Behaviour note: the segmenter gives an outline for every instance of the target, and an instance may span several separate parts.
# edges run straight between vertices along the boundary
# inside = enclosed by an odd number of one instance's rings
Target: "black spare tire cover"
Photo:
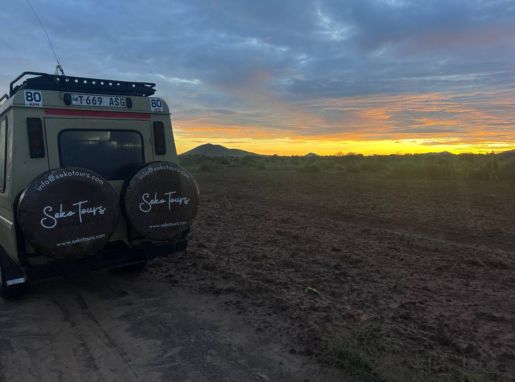
[[[28,242],[39,252],[46,255],[59,258],[73,256],[73,257],[96,253],[103,249],[116,227],[120,211],[118,195],[108,181],[95,172],[82,168],[69,167],[51,170],[34,179],[21,195],[18,203],[17,214],[18,222]]]
[[[189,228],[196,214],[199,201],[199,193],[197,185],[191,174],[180,166],[171,162],[156,162],[146,165],[138,170],[126,184],[123,196],[124,209],[128,220],[136,232],[146,238],[158,241],[171,241],[175,236]]]

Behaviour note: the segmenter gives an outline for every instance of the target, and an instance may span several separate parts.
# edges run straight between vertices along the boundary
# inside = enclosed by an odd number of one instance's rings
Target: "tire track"
[[[104,343],[118,354],[123,361],[125,365],[131,372],[136,380],[141,380],[138,374],[131,365],[129,357],[126,352],[121,349],[115,342],[105,329],[104,329],[99,321],[90,309],[84,298],[80,292],[77,292],[77,301],[83,313],[96,327],[101,333],[104,338]]]
[[[72,319],[69,310],[65,306],[65,305],[53,298],[51,300],[54,305],[60,310],[63,316],[63,321],[69,324],[73,332],[74,337],[78,340],[79,354],[78,358],[75,349],[74,352],[74,356],[80,360],[85,360],[86,364],[85,367],[94,373],[99,380],[106,381],[101,374],[100,367],[96,361],[92,351],[81,332],[76,321]]]

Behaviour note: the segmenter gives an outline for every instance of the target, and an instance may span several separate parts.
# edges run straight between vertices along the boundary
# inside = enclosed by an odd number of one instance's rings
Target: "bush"
[[[298,171],[302,173],[319,173],[321,172],[321,168],[316,164],[310,164],[299,168]]]
[[[215,170],[215,166],[212,165],[212,164],[204,162],[205,163],[200,164],[200,166],[198,168],[199,171],[204,172],[210,172]]]
[[[282,156],[232,158],[228,157],[210,157],[196,156],[180,157],[180,164],[189,170],[207,172],[216,170],[223,166],[245,167],[264,171],[269,170],[291,170],[303,173],[312,173],[330,172],[336,175],[341,173],[354,174],[365,174],[396,179],[457,180],[500,181],[515,181],[515,155],[471,154],[451,155],[453,154],[442,154],[400,155],[375,156],[367,157],[359,155],[316,157]]]
[[[420,170],[420,167],[415,163],[404,162],[404,163],[395,164],[388,173],[389,177],[400,179],[398,178],[421,178],[423,175]]]

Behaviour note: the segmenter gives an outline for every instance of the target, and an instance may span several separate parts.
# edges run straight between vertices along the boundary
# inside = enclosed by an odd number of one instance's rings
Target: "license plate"
[[[78,106],[101,107],[127,108],[126,97],[115,96],[93,95],[88,95],[76,94],[72,96],[72,105]]]

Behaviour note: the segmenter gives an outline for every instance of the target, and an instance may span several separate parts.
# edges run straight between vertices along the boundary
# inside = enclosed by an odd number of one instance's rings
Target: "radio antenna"
[[[47,30],[44,24],[34,8],[30,0],[26,0],[34,15],[38,21],[45,34],[50,47],[53,54],[57,63],[56,68],[56,74],[59,74],[64,75],[64,71],[57,54],[51,39]]]

